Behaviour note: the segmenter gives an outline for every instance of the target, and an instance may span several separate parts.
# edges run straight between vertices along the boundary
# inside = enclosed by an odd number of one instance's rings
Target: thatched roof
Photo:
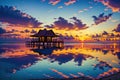
[[[54,30],[49,30],[43,29],[45,30],[39,30],[39,32],[33,35],[30,36],[32,37],[57,37],[57,35],[52,31]]]

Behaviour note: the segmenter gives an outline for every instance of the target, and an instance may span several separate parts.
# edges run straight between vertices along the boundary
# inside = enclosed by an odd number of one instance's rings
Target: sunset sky
[[[118,0],[0,0],[0,35],[14,36],[15,38],[16,36],[23,37],[27,37],[32,34],[39,30],[44,28],[53,29],[56,33],[64,35],[71,35],[75,37],[77,35],[81,37],[98,33],[99,34],[103,32],[103,31],[107,31],[109,33],[115,33],[115,34],[120,32],[120,1]]]

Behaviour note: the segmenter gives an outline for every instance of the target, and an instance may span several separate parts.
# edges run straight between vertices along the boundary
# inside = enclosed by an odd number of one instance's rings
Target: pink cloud
[[[67,4],[67,6],[72,4],[76,2],[76,0],[69,0],[69,1],[64,3],[66,6]]]
[[[93,0],[99,2],[100,2],[104,5],[112,9],[113,12],[119,12],[120,10],[120,1],[118,0]]]
[[[81,13],[85,11],[79,10],[78,13]]]
[[[62,0],[50,0],[49,3],[53,5],[59,4],[58,3]]]

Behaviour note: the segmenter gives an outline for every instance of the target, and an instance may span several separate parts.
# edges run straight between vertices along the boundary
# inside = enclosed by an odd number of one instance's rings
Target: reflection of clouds
[[[112,68],[113,67],[109,64],[103,61],[101,61],[97,64],[92,65],[94,66],[94,69],[98,68],[102,70],[104,70],[105,66],[106,67]]]
[[[115,54],[117,55],[118,59],[120,59],[120,52],[116,52]]]
[[[110,69],[115,66],[116,66],[120,65],[119,59],[120,58],[118,48],[116,46],[115,48],[106,46],[102,45],[96,45],[86,44],[81,47],[81,45],[67,45],[67,48],[66,45],[64,49],[56,49],[50,52],[48,49],[48,54],[50,55],[42,55],[46,53],[37,54],[37,52],[34,52],[24,46],[19,46],[15,45],[11,47],[9,46],[4,46],[0,48],[2,51],[2,49],[7,50],[1,54],[0,55],[0,61],[2,62],[6,62],[0,67],[4,67],[7,64],[11,64],[15,66],[9,67],[1,68],[7,70],[8,73],[12,72],[13,73],[17,73],[15,72],[21,69],[30,67],[30,66],[35,64],[38,60],[43,60],[43,61],[47,59],[47,61],[50,61],[51,63],[55,62],[55,65],[57,61],[59,65],[56,66],[59,66],[63,64],[67,64],[66,63],[74,61],[74,63],[77,63],[77,66],[81,66],[82,65],[84,61],[89,63],[89,60],[86,58],[96,58],[93,60],[97,60],[98,62],[98,63],[94,65],[94,68],[104,69],[106,67]],[[76,74],[65,75],[61,72],[58,71],[54,69],[51,70],[58,74],[64,77],[68,78],[72,76],[73,77],[74,75],[74,78]],[[77,75],[79,77],[84,77],[87,76],[82,73],[78,72]],[[49,77],[54,78],[48,74],[44,74],[45,77]],[[107,50],[109,51],[105,54],[101,51],[103,50]],[[117,52],[116,49],[116,47],[117,48]],[[73,63],[72,65],[74,65]],[[113,65],[114,64],[116,65]]]
[[[87,57],[88,58],[91,57],[91,56],[79,54],[77,55],[75,55],[71,53],[69,54],[62,54],[58,55],[58,56],[53,54],[53,55],[46,56],[50,59],[51,62],[56,62],[56,61],[60,64],[58,65],[63,65],[61,64],[66,63],[72,60],[76,63],[78,63],[78,66],[82,66],[81,65],[84,59],[85,61]]]
[[[78,73],[79,75],[83,77],[85,76],[83,73],[79,72]]]
[[[101,74],[99,74],[98,78],[100,78],[112,75],[113,74],[120,72],[120,69],[118,68],[111,68],[113,69],[109,70],[108,71]]]
[[[47,56],[43,58],[43,57],[41,58],[45,59],[49,59],[49,60],[51,63],[56,62],[58,62],[59,65],[63,65],[61,64],[66,63],[72,60],[76,63],[77,63],[78,66],[81,66],[83,61],[84,60],[85,60],[90,57],[92,58],[96,58],[96,60],[100,61],[102,60],[103,62],[103,60],[107,63],[100,62],[100,63],[96,65],[96,69],[98,66],[101,70],[102,69],[107,66],[108,67],[110,68],[110,65],[108,64],[109,62],[112,66],[114,65],[110,63],[110,60],[115,58],[114,62],[118,62],[117,58],[116,57],[113,53],[114,51],[115,53],[115,49],[111,46],[115,46],[111,44],[107,45],[109,44],[105,45],[101,44],[85,44],[81,47],[82,46],[77,44],[77,45],[66,44],[68,45],[65,45],[64,49],[41,49],[42,50],[38,49],[38,50],[34,52],[41,54],[39,55],[43,55]],[[116,49],[118,46],[119,45],[116,45]],[[106,60],[106,56],[108,57]]]
[[[47,74],[43,74],[45,77],[50,78],[55,78]]]
[[[81,52],[82,53],[87,53],[87,55],[89,51],[93,52],[94,51],[98,52],[102,52],[104,54],[108,54],[106,53],[113,52],[111,53],[119,51],[119,47],[120,47],[119,45],[115,45],[111,43],[112,44],[105,44],[107,45],[103,44],[99,44],[95,43],[97,44],[93,43],[87,43],[89,44],[85,43],[84,42],[83,46],[80,44],[67,45],[64,47],[65,48],[60,51],[55,51],[52,53],[58,53],[56,54],[60,53],[58,54],[67,53],[72,53],[76,54]],[[92,50],[93,51],[91,51],[91,50]]]
[[[70,77],[66,75],[61,72],[57,71],[59,70],[53,69],[49,69],[56,73],[60,75],[64,78],[68,78]]]
[[[94,80],[92,79],[94,78],[89,75],[85,75],[82,73],[78,72],[78,75],[74,74],[69,73],[71,74],[69,74],[70,76],[67,75],[62,72],[59,71],[55,69],[49,69],[51,70],[64,78],[66,78],[63,80],[72,80],[72,79],[75,80],[79,80],[77,79],[84,80]],[[70,77],[71,75],[72,77],[73,78]],[[49,76],[48,75],[48,77],[49,77]],[[71,78],[71,79],[70,79],[70,78]]]
[[[113,60],[110,62],[117,64],[118,64],[120,63],[114,60]]]
[[[40,60],[37,58],[39,56],[35,55],[28,55],[26,56],[21,57],[7,58],[0,58],[1,63],[2,62],[6,62],[2,65],[0,65],[4,67],[4,66],[8,64],[6,63],[13,64],[9,67],[6,68],[8,69],[4,68],[6,71],[7,69],[7,73],[12,73],[10,72],[14,73],[18,70],[25,68],[27,68],[36,63],[36,61]],[[14,65],[14,66],[13,67],[13,65]]]
[[[86,44],[88,43],[84,43],[83,46],[83,48],[81,44],[69,45],[68,43],[66,48],[66,45],[65,48],[61,50],[54,50],[52,54],[55,55],[59,56],[59,55],[63,54],[67,54],[66,55],[71,53],[71,54],[75,55],[73,56],[74,58],[73,57],[74,61],[74,62],[78,62],[78,65],[82,65],[79,63],[82,63],[83,60],[87,60],[85,59],[89,57],[87,56],[94,58],[99,61],[105,61],[108,65],[108,62],[110,66],[114,66],[116,65],[118,66],[119,64],[111,63],[111,59],[113,60],[114,58],[114,62],[118,62],[119,63],[119,57],[120,59],[119,55],[119,51],[118,53],[119,49],[119,45],[114,45],[113,43],[111,44],[105,44],[107,45],[96,43],[92,43],[92,44],[90,43]],[[78,56],[75,56],[76,55]]]
[[[73,59],[73,54],[67,54],[69,55],[62,54],[58,56],[54,55],[51,55],[47,57],[49,58],[53,61],[51,62],[57,61],[58,61],[58,62],[60,65],[69,61]]]
[[[5,50],[3,55],[2,53],[0,56],[2,58],[10,58],[14,57],[15,58],[29,55],[30,54],[34,54],[35,56],[35,53],[30,51],[29,49],[22,45],[2,45],[2,46],[1,50]],[[37,55],[37,54],[36,53],[36,55]]]
[[[14,69],[13,68],[12,73],[16,73],[16,69]]]
[[[78,78],[78,76],[74,74],[70,74],[70,76],[72,76],[74,78]]]
[[[76,55],[74,61],[77,62],[78,62],[78,66],[81,66],[83,60],[87,60],[86,59],[84,55]]]
[[[6,62],[1,65],[2,67],[3,65],[3,70],[4,68],[5,72],[10,73],[16,73],[16,71],[24,68],[28,68],[29,67],[35,63],[37,63],[35,62],[41,59],[38,54],[36,54],[32,52],[26,47],[24,46],[26,45],[20,44],[15,45],[17,44],[6,44],[4,45],[0,45],[1,49],[1,51],[4,50],[4,53],[2,54],[0,54],[0,61],[2,62]],[[5,65],[9,65],[7,64],[11,64],[10,67],[4,67]]]

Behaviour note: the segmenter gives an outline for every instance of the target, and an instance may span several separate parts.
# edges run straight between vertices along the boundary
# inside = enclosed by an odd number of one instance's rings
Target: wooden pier
[[[33,47],[36,46],[42,46],[47,48],[52,47],[60,48],[64,46],[64,41],[50,41],[46,42],[42,41],[27,41],[26,44],[32,47],[33,45]]]

